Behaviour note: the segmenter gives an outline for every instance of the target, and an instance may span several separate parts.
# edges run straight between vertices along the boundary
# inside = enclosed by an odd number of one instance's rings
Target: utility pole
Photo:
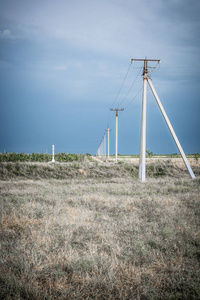
[[[123,111],[124,109],[125,108],[120,109],[116,108],[117,109],[110,108],[111,111],[116,111],[116,147],[115,151],[116,157],[116,161],[117,163],[117,159],[118,147],[118,113],[119,111]]]
[[[109,132],[113,130],[108,128],[110,127],[108,126],[106,131],[108,131],[108,160],[109,158],[110,150],[110,146],[109,143],[110,145],[109,136]]]
[[[54,145],[52,145],[52,162],[55,162],[54,155]]]
[[[146,144],[146,88],[147,84],[148,66],[148,61],[153,61],[160,62],[160,60],[135,59],[131,59],[131,62],[136,61],[144,61],[143,76],[143,92],[142,109],[141,128],[140,145],[140,149],[139,168],[139,178],[143,181],[145,181],[146,168],[145,164]]]
[[[139,177],[144,183],[146,174],[145,168],[146,170],[145,163],[146,141],[146,89],[147,81],[149,85],[157,103],[163,116],[170,131],[179,151],[182,157],[191,177],[195,179],[195,176],[192,170],[183,150],[176,135],[170,122],[165,111],[157,94],[154,88],[149,75],[148,74],[148,62],[151,61],[160,63],[160,60],[148,59],[144,58],[146,59],[131,59],[131,62],[136,61],[142,61],[144,62],[143,75],[143,93],[142,110],[141,129],[140,148],[139,169]]]
[[[52,145],[52,161],[48,163],[59,163],[55,161],[54,154],[54,145]]]

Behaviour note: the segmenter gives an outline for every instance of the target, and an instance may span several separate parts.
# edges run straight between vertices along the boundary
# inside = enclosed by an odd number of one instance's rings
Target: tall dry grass
[[[137,167],[130,163],[108,164],[86,163],[56,165],[34,164],[1,164],[0,199],[0,299],[200,299],[200,287],[199,282],[200,270],[199,266],[200,258],[200,220],[199,215],[200,204],[199,200],[200,176],[191,181],[186,171],[180,166],[178,167],[170,162],[152,163],[147,169],[148,178],[145,184],[140,182],[137,178]],[[199,166],[194,171],[199,174]]]

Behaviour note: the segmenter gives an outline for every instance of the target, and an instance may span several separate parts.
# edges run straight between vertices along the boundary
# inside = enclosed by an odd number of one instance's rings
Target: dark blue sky
[[[129,66],[131,58],[146,58],[161,59],[161,65],[154,70],[151,77],[153,83],[183,148],[186,153],[200,152],[200,103],[199,94],[200,90],[199,35],[199,22],[200,5],[198,0],[141,1],[137,0],[56,0],[31,1],[27,0],[0,0],[0,97],[1,101],[0,120],[0,151],[15,152],[51,152],[51,145],[55,144],[55,152],[80,153],[88,153],[95,154],[108,123],[112,131],[110,137],[110,152],[115,153],[115,120],[114,113],[108,111],[112,104],[117,108],[124,98],[121,106],[125,108],[124,112],[119,114],[119,154],[139,154],[142,99],[142,63],[134,62],[131,67],[118,97],[116,98]],[[156,153],[174,153],[178,151],[154,99],[148,87],[147,98],[147,148]],[[150,64],[151,68],[157,64]],[[134,81],[132,89],[128,92]]]

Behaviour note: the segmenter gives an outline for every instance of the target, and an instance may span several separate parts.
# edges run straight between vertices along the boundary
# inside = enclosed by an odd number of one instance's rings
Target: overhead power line
[[[132,84],[127,93],[118,106],[121,106],[124,101],[130,92],[134,85],[141,72],[142,68],[143,67],[141,67],[135,79]]]
[[[130,63],[127,71],[122,83],[116,97],[114,101],[111,106],[112,107],[113,107],[121,91],[125,81],[129,72],[132,62],[131,60],[131,63]]]
[[[128,105],[129,106],[138,95],[141,91],[143,87],[141,87],[136,94],[132,99],[125,107],[126,109]]]

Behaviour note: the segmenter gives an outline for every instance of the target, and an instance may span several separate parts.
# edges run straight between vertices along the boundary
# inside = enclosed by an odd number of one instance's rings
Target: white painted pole
[[[142,111],[141,130],[140,146],[140,150],[139,167],[139,177],[144,183],[145,179],[145,171],[146,173],[145,162],[146,144],[146,82],[147,78],[145,73],[143,80],[143,94]]]
[[[116,159],[115,159],[117,163],[117,157],[118,153],[117,155],[118,151],[118,111],[116,111],[116,151],[115,149],[116,155]]]
[[[55,162],[54,155],[54,145],[52,145],[52,162]]]
[[[120,109],[116,108],[117,109],[110,108],[111,111],[116,111],[116,144],[115,151],[116,153],[115,154],[116,158],[115,159],[117,163],[118,146],[118,111],[123,111],[124,109],[125,108]]]
[[[149,77],[148,79],[148,83],[156,100],[162,114],[172,135],[173,138],[182,157],[190,175],[194,180],[195,176],[187,159],[179,141],[168,118],[166,113],[156,92],[152,83]]]

